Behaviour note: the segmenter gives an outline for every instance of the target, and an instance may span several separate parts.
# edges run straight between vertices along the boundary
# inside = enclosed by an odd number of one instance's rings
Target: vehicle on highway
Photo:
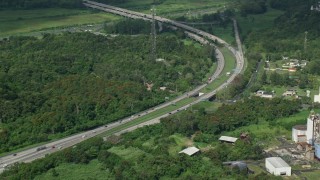
[[[13,156],[17,156],[16,152],[15,154],[14,152]]]
[[[46,149],[48,147],[44,146],[40,146],[42,147],[38,147],[36,150],[36,151],[40,151]]]
[[[108,127],[108,125],[103,126],[106,127]]]
[[[56,147],[53,145],[52,148],[53,149]]]
[[[87,135],[82,135],[82,138],[85,138],[86,136]]]

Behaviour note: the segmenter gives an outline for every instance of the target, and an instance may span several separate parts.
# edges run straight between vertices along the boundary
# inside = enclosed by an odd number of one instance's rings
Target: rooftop
[[[200,151],[198,148],[194,147],[189,147],[185,149],[179,152],[179,153],[183,153],[189,155],[190,156]]]
[[[297,125],[293,127],[294,129],[299,130],[307,130],[307,126],[305,125]]]
[[[269,157],[271,158],[266,158],[266,162],[267,161],[271,164],[276,168],[290,167],[282,158],[278,157]]]
[[[219,141],[223,141],[232,142],[232,143],[236,142],[238,138],[231,137],[227,136],[221,136],[219,139]]]

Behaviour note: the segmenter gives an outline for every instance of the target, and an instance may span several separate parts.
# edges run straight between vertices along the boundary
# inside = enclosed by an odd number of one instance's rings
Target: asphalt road
[[[125,118],[101,127],[65,138],[23,151],[16,154],[13,154],[6,156],[0,158],[0,173],[7,167],[18,162],[29,162],[43,157],[47,154],[49,154],[65,148],[74,146],[78,143],[95,136],[101,134],[121,125],[166,107],[171,105],[181,100],[188,98],[190,94],[195,94],[208,85],[207,82],[191,91],[186,93],[171,101],[139,113],[133,116]],[[236,76],[240,73],[244,66],[244,62],[240,39],[238,42],[240,46],[239,51],[232,47],[223,40],[215,36],[200,30],[175,22],[174,21],[156,16],[156,20],[165,23],[181,28],[189,32],[193,39],[203,43],[210,43],[205,39],[216,40],[227,47],[234,55],[236,57],[237,63],[236,69],[240,70],[232,74],[226,82],[213,91],[197,98],[192,102],[169,113],[160,116],[135,126],[125,129],[117,133],[122,133],[133,130],[142,126],[160,122],[160,119],[176,113],[204,100],[208,99],[224,88],[233,81]],[[85,1],[87,6],[103,10],[112,13],[132,18],[136,18],[150,20],[150,15],[148,15],[127,10],[110,6],[105,7],[106,5],[89,1]],[[222,72],[224,65],[224,58],[221,52],[216,48],[216,52],[218,60],[218,66],[216,72],[213,74],[209,83],[215,80]],[[45,149],[39,150],[37,149],[41,147],[45,147]],[[236,33],[236,38],[240,38],[237,32]]]

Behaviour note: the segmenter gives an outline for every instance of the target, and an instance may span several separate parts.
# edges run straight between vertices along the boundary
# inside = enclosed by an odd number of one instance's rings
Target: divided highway
[[[158,111],[163,108],[165,108],[182,100],[189,98],[189,95],[197,93],[215,80],[220,76],[224,67],[225,61],[222,53],[216,47],[216,53],[218,61],[218,66],[210,81],[198,87],[191,91],[186,93],[171,101],[134,115],[95,129],[81,133],[59,140],[52,142],[17,153],[6,156],[0,158],[0,173],[7,167],[18,162],[29,162],[43,157],[47,154],[49,154],[65,148],[74,146],[78,143],[90,138],[109,131],[126,123],[131,122],[151,113]],[[161,114],[154,118],[137,125],[132,126],[120,131],[116,132],[118,134],[136,129],[144,125],[159,123],[161,118],[166,117],[172,114],[176,113],[204,100],[208,99],[224,88],[233,81],[236,76],[244,69],[244,59],[240,40],[235,21],[234,22],[236,33],[236,38],[238,45],[238,50],[235,49],[223,40],[218,37],[197,29],[156,15],[155,20],[184,30],[189,37],[203,44],[209,44],[213,46],[209,41],[216,41],[228,48],[236,58],[236,71],[231,75],[227,81],[214,90],[195,99],[194,101],[180,107],[169,113]],[[84,1],[84,5],[91,8],[98,9],[111,13],[131,18],[137,19],[152,20],[152,16],[145,14],[124,9],[90,1]]]

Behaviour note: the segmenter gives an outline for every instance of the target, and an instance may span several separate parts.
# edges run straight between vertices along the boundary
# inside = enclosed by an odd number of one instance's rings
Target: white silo
[[[313,141],[313,120],[312,116],[314,115],[310,115],[307,120],[307,131],[306,133],[307,143],[312,145]]]
[[[313,113],[312,112],[308,118],[307,123],[307,130],[306,134],[307,142],[308,144],[313,145],[314,141],[318,138],[319,138],[320,132],[320,117],[319,115],[320,114],[316,115]]]

